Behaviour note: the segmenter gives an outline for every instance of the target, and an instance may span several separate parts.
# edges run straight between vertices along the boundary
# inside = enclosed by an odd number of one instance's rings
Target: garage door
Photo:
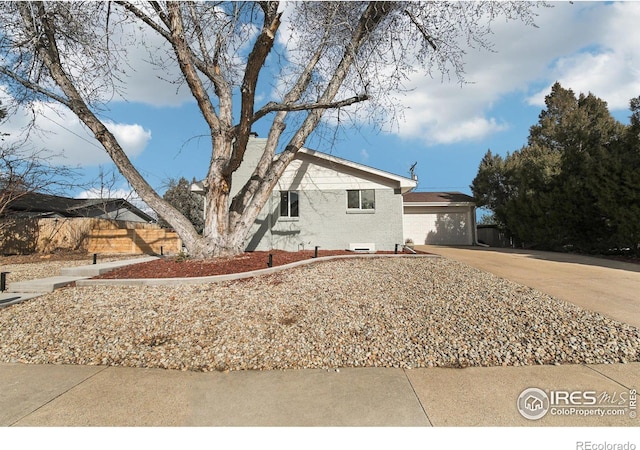
[[[457,211],[453,208],[446,208],[446,213],[443,208],[431,207],[411,208],[405,206],[405,212],[403,217],[404,223],[403,227],[405,240],[410,237],[415,244],[454,245],[472,245],[472,238],[469,221],[469,215],[467,211]]]

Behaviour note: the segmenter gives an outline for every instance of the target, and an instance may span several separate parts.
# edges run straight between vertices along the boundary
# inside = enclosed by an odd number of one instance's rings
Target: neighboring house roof
[[[403,195],[403,201],[405,205],[412,206],[474,206],[475,202],[474,198],[465,194],[458,192],[410,192]]]
[[[18,212],[33,213],[34,216],[37,213],[58,212],[60,213],[65,212],[70,208],[78,204],[78,200],[70,198],[63,197],[39,193],[31,192],[19,196],[10,202],[7,206],[7,210],[14,212]]]
[[[31,192],[23,195],[10,202],[5,210],[5,214],[15,214],[34,217],[92,217],[109,216],[109,212],[124,209],[139,217],[141,221],[148,222],[154,221],[154,218],[150,216],[124,199],[77,199],[46,194]]]

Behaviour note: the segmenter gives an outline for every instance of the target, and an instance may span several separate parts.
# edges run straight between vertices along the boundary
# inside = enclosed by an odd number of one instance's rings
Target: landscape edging
[[[285,270],[309,264],[337,259],[358,258],[403,257],[426,257],[439,258],[439,255],[429,254],[359,254],[357,255],[336,255],[307,259],[274,267],[245,272],[201,277],[165,278],[110,279],[86,279],[76,281],[76,286],[80,287],[91,286],[112,286],[116,285],[137,286],[160,286],[194,284],[204,284],[238,280],[248,278],[276,273]]]

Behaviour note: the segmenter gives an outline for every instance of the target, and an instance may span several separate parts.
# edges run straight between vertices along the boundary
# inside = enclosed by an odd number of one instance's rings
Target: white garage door
[[[416,245],[424,244],[445,245],[472,245],[471,227],[468,210],[462,208],[414,207],[405,207],[403,218],[404,222],[403,228],[405,240],[411,238]]]

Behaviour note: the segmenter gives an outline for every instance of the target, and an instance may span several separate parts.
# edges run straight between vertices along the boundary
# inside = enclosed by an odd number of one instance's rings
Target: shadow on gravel
[[[569,263],[616,269],[634,272],[640,272],[640,264],[632,262],[626,262],[608,258],[584,255],[565,253],[547,251],[504,248],[485,247],[469,246],[445,246],[449,248],[455,248],[468,250],[487,251],[498,253],[513,254],[517,254],[529,258],[557,262]]]

